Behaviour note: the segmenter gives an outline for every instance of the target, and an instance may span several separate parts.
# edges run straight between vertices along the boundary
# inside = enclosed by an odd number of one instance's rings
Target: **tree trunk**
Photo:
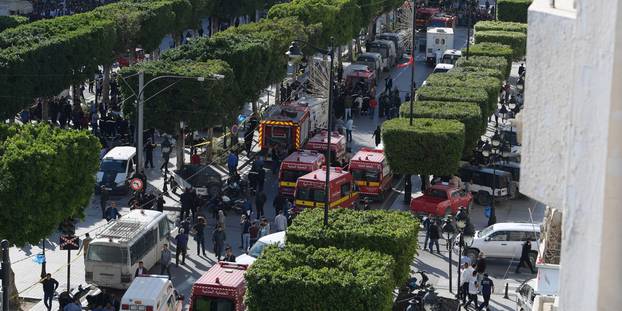
[[[80,105],[81,101],[81,99],[80,92],[81,92],[79,83],[74,83],[72,87],[73,87],[73,95],[72,93],[73,99],[73,106]]]
[[[257,113],[258,108],[257,103],[257,101],[254,101],[250,104],[252,104],[252,111],[253,113]],[[268,102],[269,100],[269,93],[268,95]]]
[[[10,265],[9,270],[9,286],[8,290],[9,302],[9,309],[12,310],[20,310],[19,303],[18,291],[16,287],[15,278],[15,274],[11,266]],[[2,254],[0,250],[0,259]],[[0,297],[0,301],[1,299],[3,297]],[[10,259],[9,257],[9,261],[10,263]]]
[[[354,57],[353,45],[352,40],[350,40],[348,44],[348,61],[353,63]],[[358,41],[358,36],[356,40]]]
[[[214,132],[212,127],[211,126],[208,130],[208,138],[210,143],[209,146],[207,153],[207,162],[209,163],[212,161],[214,153],[215,142],[214,139]],[[226,137],[225,140],[226,142]]]
[[[49,119],[49,98],[45,98],[42,100],[41,111],[41,121],[43,122],[47,122]]]
[[[112,65],[110,64],[104,64],[103,67],[103,77],[101,95],[102,93],[102,102],[106,108],[107,107],[108,107],[110,100],[109,96],[110,86],[110,73]]]
[[[406,174],[404,178],[405,178],[404,189],[404,202],[405,204],[409,204],[411,200],[412,188],[411,174]]]
[[[183,168],[184,162],[184,156],[185,158],[184,149],[185,143],[184,141],[185,137],[183,128],[179,125],[178,134],[176,145],[176,166],[177,170],[179,170]]]

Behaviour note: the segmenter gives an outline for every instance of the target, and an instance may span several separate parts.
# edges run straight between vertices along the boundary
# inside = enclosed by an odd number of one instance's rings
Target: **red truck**
[[[217,310],[240,311],[246,310],[243,300],[246,288],[244,276],[248,266],[244,265],[221,261],[212,266],[206,273],[193,284],[192,289],[189,311],[213,311]]]
[[[456,213],[462,206],[470,209],[473,198],[471,194],[457,187],[443,184],[436,184],[427,189],[426,190],[423,195],[412,199],[410,203],[410,208],[413,213],[417,213],[432,214],[441,217],[448,216]]]

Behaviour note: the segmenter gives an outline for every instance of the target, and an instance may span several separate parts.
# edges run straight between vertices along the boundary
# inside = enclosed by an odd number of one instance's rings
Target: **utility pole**
[[[137,172],[143,172],[144,164],[143,145],[143,138],[144,104],[144,73],[142,70],[138,73],[139,87],[137,111],[137,139],[136,143],[137,157],[137,162],[136,164]]]
[[[413,63],[412,62],[410,90],[411,88],[410,109],[410,116],[409,121],[411,127],[413,124],[414,105],[415,95],[414,89],[415,81],[415,64],[416,46],[415,42],[416,38],[416,2],[417,1],[413,0],[412,5],[413,5],[412,28],[412,40],[411,55]]]
[[[9,248],[9,242],[6,240],[2,240],[0,243],[2,254],[2,260],[1,264],[0,275],[2,279],[2,311],[9,311],[9,297],[10,279],[10,275],[11,267],[10,269]]]

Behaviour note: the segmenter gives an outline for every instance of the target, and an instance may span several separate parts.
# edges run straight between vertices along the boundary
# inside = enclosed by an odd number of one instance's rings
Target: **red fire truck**
[[[339,166],[344,166],[347,162],[346,144],[346,140],[345,136],[340,134],[337,132],[332,132],[331,143],[331,155],[332,165]],[[322,131],[315,135],[305,144],[304,149],[317,151],[320,152],[325,153],[327,149],[328,139],[328,133],[326,130],[322,130]]]
[[[440,8],[426,7],[422,7],[424,8],[418,8],[416,12],[416,27],[425,29],[429,24],[433,15],[434,15],[441,12]]]
[[[312,133],[321,128],[326,128],[326,108],[322,100],[314,98],[303,98],[297,101],[274,106],[267,112],[267,116],[260,122],[259,129],[259,142],[261,150],[267,150],[275,145],[279,145],[283,148],[287,148],[288,154],[292,151],[300,149],[306,142]]]
[[[220,310],[245,311],[245,306],[243,300],[246,289],[244,275],[248,265],[244,265],[221,261],[213,266],[200,278],[193,284],[191,294],[190,307],[190,311],[207,311]]]
[[[325,207],[325,193],[326,167],[316,170],[298,178],[296,183],[294,207],[294,213],[301,212],[303,208],[320,207]],[[355,190],[352,175],[348,172],[338,167],[331,167],[329,183],[329,208],[354,208],[358,203],[359,193]]]
[[[280,167],[279,174],[279,193],[286,196],[293,196],[296,184],[296,180],[303,175],[321,168],[325,163],[325,159],[324,155],[315,151],[309,151],[303,150],[301,151],[296,151],[283,160]]]
[[[431,17],[428,27],[434,27],[453,28],[457,26],[457,17],[452,15],[448,15],[443,13],[438,13]]]
[[[383,150],[367,148],[362,148],[350,159],[349,169],[353,176],[354,181],[359,188],[361,195],[374,196],[382,200],[386,191],[391,188],[391,184],[393,176],[388,164]]]

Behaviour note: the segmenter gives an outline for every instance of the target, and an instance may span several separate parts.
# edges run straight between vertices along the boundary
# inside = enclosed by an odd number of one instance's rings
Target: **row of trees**
[[[497,108],[498,96],[501,85],[508,77],[513,60],[521,58],[525,52],[526,25],[510,22],[482,21],[475,25],[475,37],[477,43],[470,47],[467,60],[465,49],[462,57],[448,73],[429,75],[425,86],[418,89],[414,112],[414,126],[409,125],[410,103],[404,103],[400,109],[401,118],[386,121],[383,125],[383,138],[387,157],[392,168],[400,174],[451,175],[457,172],[460,159],[469,159],[479,139],[485,132],[488,118]]]
[[[419,222],[408,213],[380,211],[356,211],[348,209],[334,209],[329,212],[329,226],[323,226],[323,209],[309,209],[297,216],[287,233],[287,245],[286,249],[268,248],[264,252],[245,274],[247,285],[246,300],[249,310],[391,310],[393,299],[393,289],[404,284],[410,275],[410,265],[416,253]]]

